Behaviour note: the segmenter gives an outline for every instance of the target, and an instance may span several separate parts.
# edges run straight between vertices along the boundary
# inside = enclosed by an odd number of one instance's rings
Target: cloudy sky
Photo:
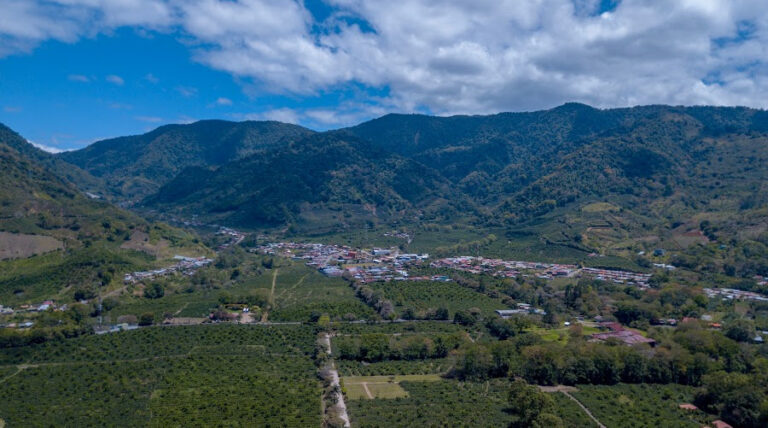
[[[765,107],[768,97],[768,9],[762,0],[306,0],[0,0],[0,120],[36,143],[60,149],[78,148],[100,138],[144,132],[165,123],[182,123],[205,118],[275,120],[297,123],[316,129],[340,128],[390,112],[416,112],[442,115],[547,109],[572,100],[603,108],[647,104],[705,104]]]

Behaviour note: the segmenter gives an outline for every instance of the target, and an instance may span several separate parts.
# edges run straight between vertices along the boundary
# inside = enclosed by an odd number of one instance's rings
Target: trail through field
[[[276,297],[281,298],[285,295],[286,292],[293,290],[303,283],[305,279],[309,274],[305,274],[293,285],[291,287],[287,288],[280,293],[280,294]]]
[[[606,428],[606,426],[601,423],[590,411],[589,409],[582,404],[579,400],[574,397],[565,389],[562,389],[559,391],[577,403],[587,415],[589,417],[597,424],[599,428]]]
[[[190,304],[187,302],[179,309],[174,313],[174,316],[178,315]]]
[[[275,293],[276,280],[278,273],[279,269],[274,269],[273,276],[269,301],[270,303],[268,308],[264,311],[262,315],[261,322],[267,322],[269,313],[269,309],[270,309],[274,306],[275,302],[274,291]]]
[[[331,358],[330,363],[331,385],[335,388],[336,404],[339,410],[339,417],[344,423],[344,428],[350,428],[350,421],[343,393],[341,391],[340,378],[338,374],[338,371],[335,366],[335,362]],[[329,356],[331,355],[331,346],[330,337],[326,332],[321,339],[322,343],[327,345],[326,349]],[[369,396],[370,392],[368,392]]]
[[[373,399],[374,398],[369,389],[366,382],[364,382],[363,381],[362,386],[366,393],[369,399]]]

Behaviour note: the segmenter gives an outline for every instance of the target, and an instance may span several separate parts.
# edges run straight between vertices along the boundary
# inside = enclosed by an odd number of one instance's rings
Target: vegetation
[[[314,329],[298,326],[266,327],[219,326],[150,328],[127,332],[85,337],[4,351],[2,357],[3,370],[17,369],[8,365],[25,363],[20,374],[5,379],[0,396],[0,412],[7,423],[13,425],[36,425],[61,424],[83,426],[111,425],[118,421],[122,424],[161,426],[175,425],[248,424],[263,426],[310,426],[320,424],[319,402],[320,388],[310,356],[314,351]]]

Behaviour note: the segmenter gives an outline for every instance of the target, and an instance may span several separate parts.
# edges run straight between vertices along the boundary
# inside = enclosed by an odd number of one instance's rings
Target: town
[[[193,274],[196,270],[212,263],[213,259],[202,257],[194,258],[177,255],[173,258],[179,262],[169,267],[146,271],[141,271],[124,274],[124,283],[134,283],[168,275],[178,272],[188,276]]]

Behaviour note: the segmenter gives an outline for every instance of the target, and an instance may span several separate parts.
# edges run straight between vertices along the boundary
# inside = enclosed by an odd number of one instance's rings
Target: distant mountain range
[[[397,224],[467,224],[491,228],[516,228],[540,224],[556,224],[560,238],[599,248],[632,237],[668,232],[690,233],[705,220],[711,235],[715,229],[754,234],[765,232],[761,211],[766,207],[768,112],[745,108],[652,106],[603,110],[571,103],[546,111],[475,116],[440,117],[392,114],[346,129],[317,133],[302,127],[274,122],[249,122],[203,121],[187,125],[166,125],[146,134],[97,142],[86,148],[41,159],[48,169],[85,189],[99,189],[112,201],[134,205],[141,210],[253,228],[275,228],[316,232]]]
[[[312,135],[313,131],[294,125],[275,122],[256,122],[250,121],[237,123],[215,120],[206,120],[187,125],[169,125],[160,127],[146,134],[99,141],[80,150],[61,153],[58,157],[63,160],[87,171],[92,175],[102,180],[108,193],[120,200],[140,199],[154,193],[186,168],[191,166],[214,167],[251,155],[258,154],[270,149]]]

